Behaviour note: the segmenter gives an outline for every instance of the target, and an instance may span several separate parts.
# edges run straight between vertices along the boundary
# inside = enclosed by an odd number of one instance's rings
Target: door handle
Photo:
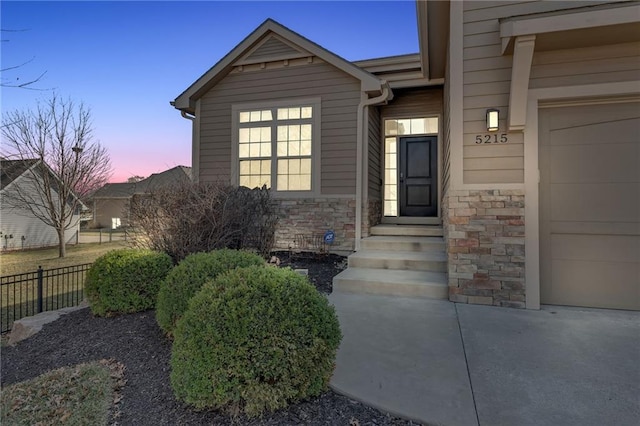
[[[403,173],[400,173],[400,177],[399,181],[402,182],[404,181],[404,177]]]

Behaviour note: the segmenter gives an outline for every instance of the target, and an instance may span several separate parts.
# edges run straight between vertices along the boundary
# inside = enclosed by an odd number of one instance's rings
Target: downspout
[[[362,237],[362,215],[363,193],[363,157],[365,134],[363,126],[364,118],[364,111],[366,107],[384,102],[388,100],[391,91],[387,82],[382,80],[382,92],[380,96],[369,99],[362,99],[358,106],[357,113],[357,150],[356,173],[356,188],[355,243],[355,249],[357,252],[360,248],[360,241]]]
[[[196,142],[196,115],[190,114],[182,110],[181,111],[181,116],[186,119],[190,120],[192,123],[192,161],[191,168],[192,172],[191,175],[193,183],[198,182],[199,167],[197,167],[196,162],[197,155],[196,150],[194,145]]]

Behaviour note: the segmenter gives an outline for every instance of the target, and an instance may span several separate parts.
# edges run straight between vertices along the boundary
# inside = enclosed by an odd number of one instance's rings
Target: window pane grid
[[[423,117],[421,118],[385,120],[385,136],[395,136],[423,134],[438,134],[438,117]]]
[[[311,189],[311,158],[302,158],[300,159],[278,159],[277,174],[277,189],[285,191],[307,190]]]
[[[239,114],[239,123],[246,123],[266,121],[272,121],[272,110],[258,110],[256,111],[241,111]]]
[[[271,159],[262,159],[260,160],[241,160],[239,163],[240,168],[239,179],[239,183],[241,186],[245,186],[249,188],[261,187],[265,184],[269,189],[271,186]]]
[[[254,127],[250,128],[239,128],[239,158],[248,158],[271,157],[271,127]]]
[[[303,156],[311,156],[312,132],[312,126],[309,124],[304,124],[302,125],[296,125],[278,126],[277,131],[277,157]]]
[[[384,198],[384,206],[383,211],[385,216],[398,216],[398,199],[397,176],[397,141],[395,137],[390,138],[385,138],[385,163]]]
[[[272,175],[271,171],[275,166],[275,173],[273,173],[274,185],[279,191],[311,191],[312,171],[312,154],[313,106],[299,106],[249,111],[240,111],[239,116],[240,125],[238,130],[239,154],[239,184],[251,188],[264,186],[271,187]],[[275,116],[278,122],[264,123],[266,121],[272,121]]]

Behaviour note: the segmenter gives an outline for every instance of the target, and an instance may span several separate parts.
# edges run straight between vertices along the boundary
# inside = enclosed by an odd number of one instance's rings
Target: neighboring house
[[[58,234],[55,228],[46,224],[28,210],[19,207],[13,202],[7,200],[12,198],[11,193],[19,187],[22,193],[33,193],[36,200],[39,196],[35,188],[33,179],[43,179],[40,170],[40,160],[33,159],[23,160],[9,160],[1,159],[0,164],[0,250],[14,250],[54,246],[58,245]],[[68,229],[65,232],[65,243],[77,243],[80,221],[80,210],[70,218]],[[47,166],[46,170],[50,173],[49,179],[57,179],[54,173]],[[80,203],[80,209],[85,209],[84,204]]]
[[[105,228],[116,229],[129,224],[129,205],[133,196],[144,194],[155,189],[183,183],[191,180],[191,168],[183,166],[178,166],[163,172],[155,174],[153,174],[147,178],[134,183],[110,183],[105,185],[94,193],[91,198],[91,202],[93,213],[93,222],[92,226],[96,228]]]
[[[296,233],[335,231],[335,248],[358,252],[350,260],[350,269],[372,246],[370,234],[397,233],[428,234],[426,224],[441,228],[444,240],[442,277],[433,275],[451,301],[538,309],[541,303],[632,309],[640,309],[640,4],[636,2],[534,2],[417,1],[420,52],[416,54],[349,62],[272,20],[267,20],[171,103],[193,122],[193,176],[198,181],[220,180],[250,187],[266,184],[280,204],[282,218],[277,235],[278,245],[288,247]],[[388,271],[379,271],[358,282],[363,288]],[[372,291],[384,292],[389,286],[382,285]]]

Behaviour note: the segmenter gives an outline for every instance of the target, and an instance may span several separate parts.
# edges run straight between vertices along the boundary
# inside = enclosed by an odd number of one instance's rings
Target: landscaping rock
[[[44,324],[50,323],[58,319],[63,315],[88,307],[88,303],[84,300],[79,306],[63,308],[55,311],[48,311],[37,314],[33,316],[23,318],[14,322],[12,328],[9,338],[8,344],[12,346],[19,342],[32,336],[41,330]]]

